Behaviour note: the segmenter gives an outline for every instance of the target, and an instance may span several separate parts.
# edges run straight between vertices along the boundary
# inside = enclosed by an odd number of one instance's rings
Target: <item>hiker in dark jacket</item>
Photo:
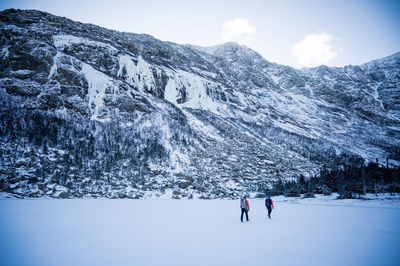
[[[249,208],[249,204],[245,196],[241,199],[240,208],[241,206],[241,222],[243,222],[243,215],[245,212],[246,216],[246,220],[247,222],[249,221],[248,214]]]
[[[268,217],[271,218],[271,214],[272,210],[274,207],[273,202],[270,196],[268,196],[265,201],[265,204],[268,210]]]

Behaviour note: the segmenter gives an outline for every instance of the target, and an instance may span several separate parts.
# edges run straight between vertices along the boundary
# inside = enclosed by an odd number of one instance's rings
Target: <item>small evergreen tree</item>
[[[305,198],[313,198],[315,197],[314,192],[314,186],[312,178],[310,178],[309,180],[308,178],[308,183],[307,192],[302,196]]]

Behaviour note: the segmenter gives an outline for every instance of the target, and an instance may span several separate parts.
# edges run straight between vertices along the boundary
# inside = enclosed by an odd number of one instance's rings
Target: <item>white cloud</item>
[[[333,34],[321,33],[319,34],[310,34],[306,36],[303,40],[294,44],[291,49],[292,55],[296,57],[298,66],[303,67],[313,67],[321,65],[326,64],[337,56],[338,50],[334,47],[332,43],[336,39]]]
[[[231,41],[240,37],[242,37],[248,35],[254,35],[256,31],[256,28],[250,24],[248,19],[244,18],[238,18],[231,21],[227,21],[227,22],[223,24],[223,30],[221,34],[221,38],[224,42]]]

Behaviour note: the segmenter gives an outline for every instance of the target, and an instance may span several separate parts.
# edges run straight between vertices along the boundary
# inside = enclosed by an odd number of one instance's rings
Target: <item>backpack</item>
[[[268,199],[266,199],[266,205],[267,207],[271,207],[272,203],[270,198]]]
[[[246,200],[245,199],[241,199],[241,208],[246,208],[247,207],[246,202]]]

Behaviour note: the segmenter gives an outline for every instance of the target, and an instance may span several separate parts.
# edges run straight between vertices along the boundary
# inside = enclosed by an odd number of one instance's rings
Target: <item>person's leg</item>
[[[268,216],[270,219],[271,215],[270,217],[272,209],[271,207],[268,207]]]
[[[246,217],[246,221],[249,221],[248,214],[248,210],[245,210]]]
[[[243,215],[245,211],[243,207],[241,210],[241,222],[243,222]]]

